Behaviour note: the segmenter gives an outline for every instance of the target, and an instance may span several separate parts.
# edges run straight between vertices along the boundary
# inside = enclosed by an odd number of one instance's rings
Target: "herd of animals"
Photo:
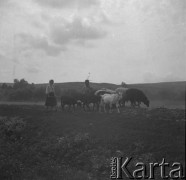
[[[91,110],[90,106],[92,103],[92,111],[96,110],[102,112],[102,111],[107,112],[107,111],[112,112],[114,108],[116,108],[118,113],[120,113],[120,107],[124,107],[126,102],[130,102],[132,107],[136,107],[136,106],[140,107],[141,102],[142,103],[148,107],[150,102],[146,96],[141,90],[133,88],[127,88],[121,87],[114,90],[107,89],[103,88],[99,90],[92,90],[90,93],[84,94],[77,92],[70,94],[65,94],[61,96],[61,106],[64,111],[67,105],[70,111],[72,107],[75,111],[76,107],[78,107],[82,108],[86,111],[87,110]]]

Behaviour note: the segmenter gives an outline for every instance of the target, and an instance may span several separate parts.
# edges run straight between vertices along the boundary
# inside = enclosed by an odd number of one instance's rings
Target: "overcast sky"
[[[136,83],[186,80],[186,9],[186,0],[0,0],[0,82],[13,82],[14,78],[24,78],[31,83],[46,83],[49,79],[53,79],[57,82],[61,82],[84,81],[90,72],[90,80],[94,82],[107,82],[119,84],[123,81],[127,83]]]

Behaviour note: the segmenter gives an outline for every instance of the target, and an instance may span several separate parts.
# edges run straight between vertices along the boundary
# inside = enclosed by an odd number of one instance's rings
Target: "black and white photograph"
[[[70,180],[149,179],[161,180],[185,179],[185,132],[186,110],[186,0],[0,0],[0,180]]]

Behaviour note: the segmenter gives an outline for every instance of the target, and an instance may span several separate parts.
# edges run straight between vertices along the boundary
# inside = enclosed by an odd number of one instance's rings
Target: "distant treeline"
[[[45,88],[43,87],[36,87],[36,85],[32,83],[33,84],[29,84],[26,80],[22,79],[21,80],[15,79],[13,85],[8,85],[5,83],[2,84],[0,90],[0,100],[5,101],[40,101],[44,99],[45,99]]]
[[[46,96],[45,91],[46,93],[46,85],[40,85],[42,86],[32,83],[30,84],[29,82],[24,79],[19,79],[21,80],[15,79],[14,78],[14,83],[10,85],[6,84],[8,83],[3,83],[0,87],[0,100],[3,101],[43,101],[45,100]],[[76,93],[76,89],[61,88],[60,86],[56,84],[55,87],[55,93],[58,99],[59,99],[62,94],[67,93],[70,95]]]
[[[0,89],[0,100],[3,101],[44,101],[46,96],[45,91],[46,87],[46,83],[45,85],[40,85],[32,83],[28,83],[25,79],[14,79],[14,83],[10,85],[5,83],[1,84]],[[142,90],[147,96],[150,100],[167,100],[184,101],[185,97],[185,85],[184,81],[181,85],[179,83],[169,84],[164,83],[162,84],[152,84],[132,85],[128,85],[129,88],[137,88]],[[82,88],[84,84],[79,82],[75,82],[73,83],[56,83],[55,86],[55,90],[57,98],[60,98],[61,95],[65,93],[72,94],[78,92],[76,91],[81,91]],[[101,84],[95,83],[91,83],[91,86],[95,89],[107,88],[111,89],[115,89],[120,86],[114,84],[100,83]]]

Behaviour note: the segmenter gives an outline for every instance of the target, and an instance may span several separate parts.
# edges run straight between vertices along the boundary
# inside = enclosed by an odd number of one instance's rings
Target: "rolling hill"
[[[137,88],[142,90],[147,96],[151,102],[158,102],[158,106],[161,106],[162,104],[167,105],[171,104],[174,105],[178,103],[179,104],[183,107],[185,106],[186,82],[186,81],[180,81],[178,82],[166,82],[154,83],[134,84],[127,84],[129,88]],[[57,94],[59,98],[61,94],[66,90],[70,90],[72,89],[77,91],[81,91],[84,86],[84,82],[66,82],[64,83],[57,83],[55,84],[56,90],[56,94]],[[90,85],[95,89],[99,89],[104,88],[113,89],[113,90],[121,86],[119,85],[108,83],[99,83],[91,82]],[[42,94],[42,97],[45,97],[45,88],[47,84],[43,84],[35,84],[35,88],[40,88],[40,94]],[[0,93],[1,97],[3,98],[0,99],[6,99],[2,97],[7,96],[7,93],[1,94],[1,91]],[[6,84],[10,85],[14,85],[12,84],[8,83]],[[1,82],[0,85],[2,84]]]
[[[186,81],[181,81],[179,82],[168,82],[154,83],[136,84],[128,84],[128,87],[131,88],[136,88],[140,89],[146,93],[151,99],[163,99],[165,98],[170,99],[168,98],[182,100],[184,101],[186,85]],[[61,89],[72,89],[81,90],[84,85],[84,83],[82,82],[70,82],[66,83],[56,83],[56,86],[60,88]],[[113,90],[121,86],[119,85],[108,83],[97,83],[91,82],[90,84],[93,88],[98,89],[104,88],[113,89]],[[46,86],[46,84],[40,84],[40,86]]]

